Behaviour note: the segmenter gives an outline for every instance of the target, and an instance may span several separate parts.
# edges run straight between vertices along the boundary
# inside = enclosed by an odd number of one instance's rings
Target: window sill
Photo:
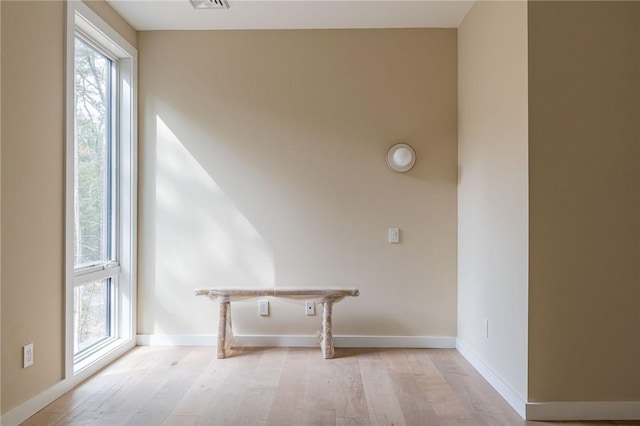
[[[114,339],[107,342],[99,349],[75,363],[73,367],[73,374],[77,375],[101,360],[107,357],[117,350],[131,342],[131,339]]]

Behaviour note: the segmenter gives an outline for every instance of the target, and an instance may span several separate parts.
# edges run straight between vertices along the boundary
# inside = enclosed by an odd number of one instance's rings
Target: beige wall
[[[335,307],[334,327],[337,334],[412,336],[456,336],[456,193],[457,179],[456,30],[253,31],[207,32],[139,32],[141,161],[139,237],[139,334],[216,334],[215,304],[191,294],[196,286],[355,286],[361,289],[361,297],[344,301]],[[302,305],[276,299],[270,319],[257,316],[257,302],[234,304],[234,331],[241,334],[313,334],[320,326],[320,317],[305,318]],[[396,174],[385,165],[385,153],[393,143],[407,141],[417,150],[417,165],[410,173]],[[387,244],[387,227],[401,228],[402,244]]]
[[[527,15],[526,2],[478,2],[468,13],[458,31],[459,85],[459,119],[458,256],[458,339],[486,364],[525,401],[526,397],[527,351],[528,186],[527,167]],[[489,338],[483,336],[483,319],[489,320]]]
[[[2,222],[1,218],[2,214],[1,204],[2,206],[1,191],[2,187],[1,180],[2,175],[1,170],[2,170],[1,165],[2,164],[1,157],[2,148],[1,137],[2,134],[1,129],[1,101],[0,103],[0,241],[2,241],[1,232],[1,226]],[[1,300],[2,278],[2,272],[1,247],[0,243],[0,332],[1,330],[2,317]],[[2,21],[1,16],[2,7],[0,5],[0,99],[2,98],[1,93],[1,73],[2,65],[1,67],[2,59],[1,36]],[[2,365],[2,349],[2,342],[0,337],[0,366]],[[2,412],[2,390],[0,386],[0,416]],[[2,370],[0,367],[0,384],[2,383]]]
[[[18,2],[2,1],[2,129],[2,162],[1,166],[2,220],[2,319],[1,323],[2,369],[2,409],[4,413],[55,384],[63,378],[63,330],[64,176],[64,59],[65,3],[56,1],[36,2]],[[22,345],[34,342],[34,366],[22,370]]]
[[[640,166],[640,121],[639,4],[635,2],[529,2],[530,196],[530,300],[529,349],[529,400],[534,401],[640,401]]]
[[[63,303],[63,130],[63,111],[64,99],[63,86],[64,2],[2,2],[2,85],[4,89],[2,95],[2,180],[2,283],[2,408],[6,411],[62,379]],[[34,342],[35,365],[22,370],[22,345]]]

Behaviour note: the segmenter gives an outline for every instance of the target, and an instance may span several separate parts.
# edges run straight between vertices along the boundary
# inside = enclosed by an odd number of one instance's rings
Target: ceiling
[[[195,10],[189,0],[107,0],[117,12],[129,22],[136,30],[213,30],[242,29],[328,29],[351,28],[423,28],[428,27],[457,28],[475,1],[461,0],[300,0],[228,0],[230,9]]]

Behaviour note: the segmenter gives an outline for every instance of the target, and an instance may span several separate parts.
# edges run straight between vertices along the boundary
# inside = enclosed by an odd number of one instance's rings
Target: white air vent
[[[190,0],[192,4],[195,9],[228,9],[229,7],[227,0]]]

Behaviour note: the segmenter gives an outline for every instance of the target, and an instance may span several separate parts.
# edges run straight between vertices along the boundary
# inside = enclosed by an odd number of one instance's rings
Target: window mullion
[[[111,86],[111,119],[112,117],[110,138],[112,151],[110,156],[112,177],[110,181],[112,185],[110,192],[111,196],[110,214],[111,218],[112,229],[110,229],[111,235],[110,240],[111,244],[109,256],[112,261],[119,261],[120,257],[119,251],[120,241],[120,229],[119,225],[120,215],[119,197],[120,191],[120,157],[120,149],[119,130],[120,126],[119,105],[120,101],[119,92],[119,62],[116,60],[112,62],[111,73],[112,73]]]
[[[88,273],[74,276],[74,286],[79,286],[84,285],[91,282],[117,276],[120,272],[120,266],[115,266],[108,268],[103,268],[96,271],[92,271]]]

